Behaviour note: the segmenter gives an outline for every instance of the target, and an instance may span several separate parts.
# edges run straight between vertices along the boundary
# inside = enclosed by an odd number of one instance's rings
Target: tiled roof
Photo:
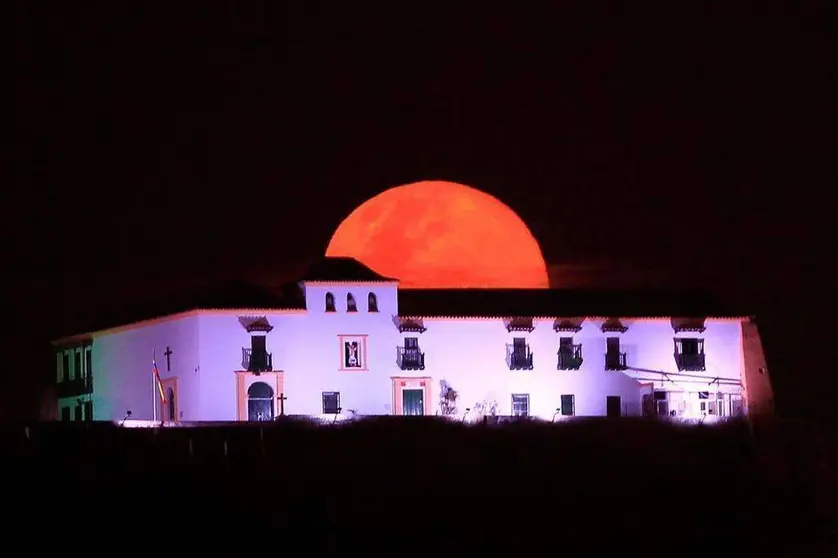
[[[357,260],[346,257],[325,257],[312,264],[300,281],[332,281],[387,282],[396,281],[396,279],[385,277],[377,273]]]
[[[669,291],[616,291],[594,290],[538,289],[406,289],[399,291],[399,314],[403,316],[442,317],[508,317],[512,316],[531,317],[673,317],[718,317],[747,315],[747,313],[737,313],[706,293]]]
[[[82,331],[92,332],[141,321],[198,309],[305,309],[305,302],[299,287],[295,284],[289,285],[276,292],[271,291],[243,282],[233,281],[205,288],[194,289],[155,300],[143,300],[133,306],[130,302],[110,312],[99,313]],[[77,334],[81,328],[79,330],[62,332],[67,335]]]

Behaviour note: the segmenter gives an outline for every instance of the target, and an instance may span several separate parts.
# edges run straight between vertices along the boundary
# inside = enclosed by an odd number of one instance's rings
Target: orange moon
[[[468,186],[444,181],[423,181],[389,189],[361,204],[337,228],[326,250],[326,257],[352,257],[382,275],[399,279],[403,288],[549,288],[547,267],[538,243],[526,225],[512,209],[494,197]]]

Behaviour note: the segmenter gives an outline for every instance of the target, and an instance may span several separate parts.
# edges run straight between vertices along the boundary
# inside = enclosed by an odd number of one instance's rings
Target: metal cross
[[[285,393],[281,393],[277,398],[278,401],[280,406],[280,416],[284,416],[284,403],[287,398],[284,394]]]
[[[167,371],[171,372],[170,362],[170,358],[173,353],[171,350],[169,346],[167,346],[167,349],[165,353],[164,353],[166,357],[167,361]]]

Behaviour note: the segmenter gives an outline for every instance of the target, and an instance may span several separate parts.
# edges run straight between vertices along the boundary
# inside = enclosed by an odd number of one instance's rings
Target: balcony
[[[677,367],[679,371],[705,371],[705,355],[702,353],[697,354],[683,353],[680,354],[676,352],[674,355]]]
[[[397,365],[402,370],[424,370],[425,368],[424,353],[417,348],[407,348],[399,346],[397,349]]]
[[[529,345],[518,345],[506,344],[506,362],[510,370],[533,370],[533,355],[530,349]]]
[[[65,380],[56,384],[56,396],[59,398],[74,397],[93,393],[93,385],[92,378],[86,377],[83,377],[70,380]]]
[[[242,368],[247,371],[256,373],[272,371],[272,355],[273,354],[261,351],[253,352],[252,348],[242,348]]]
[[[577,344],[573,345],[568,345],[560,347],[558,354],[558,359],[557,370],[576,370],[580,369],[583,363],[582,348],[581,344]]]
[[[627,368],[626,359],[626,352],[605,352],[605,370],[624,370]]]

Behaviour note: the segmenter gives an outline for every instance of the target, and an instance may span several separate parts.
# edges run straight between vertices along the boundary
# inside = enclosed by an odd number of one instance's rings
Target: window
[[[419,347],[418,342],[418,337],[407,337],[404,339],[405,345],[405,350],[408,351],[413,350],[418,351]]]
[[[583,361],[582,359],[581,344],[573,344],[573,337],[559,337],[559,345],[557,369],[562,370],[577,370],[581,368]]]
[[[71,411],[70,407],[62,407],[61,412],[61,420],[67,422],[71,421]]]
[[[322,397],[323,414],[339,414],[341,410],[340,403],[340,396],[339,392],[323,392]]]
[[[680,340],[680,354],[687,355],[699,355],[699,340],[694,338],[685,338]]]
[[[166,420],[173,422],[177,421],[176,396],[174,391],[172,387],[168,387],[166,394]]]
[[[606,340],[605,370],[622,370],[626,368],[625,353],[621,353],[620,348],[620,337],[608,337]]]
[[[85,378],[91,379],[93,375],[92,372],[92,349],[89,347],[85,349]]]
[[[570,359],[573,355],[573,337],[561,337],[559,345],[560,354]]]
[[[89,400],[84,403],[84,420],[90,423],[93,419],[93,401]]]
[[[656,415],[663,417],[670,416],[670,413],[668,397],[668,393],[665,391],[656,390],[654,393],[654,399],[656,407]]]
[[[699,405],[699,413],[702,415],[716,415],[719,407],[721,406],[718,400],[720,395],[723,397],[723,394],[712,393],[707,391],[698,392]]]
[[[675,348],[675,359],[679,371],[705,371],[704,339],[698,338],[674,338]]]
[[[378,312],[377,298],[375,294],[371,292],[368,295],[368,312]]]
[[[561,397],[560,411],[562,416],[575,416],[575,396],[572,394],[562,394]]]
[[[529,394],[512,394],[512,412],[513,416],[521,417],[525,417],[529,416]]]
[[[335,298],[333,293],[327,292],[325,296],[325,312],[336,312],[335,305]]]
[[[69,352],[66,351],[62,353],[62,364],[63,380],[68,381],[72,379],[72,374],[70,368],[70,361]]]
[[[351,293],[347,293],[347,312],[357,312],[357,307],[356,302],[354,297]]]
[[[266,336],[262,335],[253,335],[251,338],[251,349],[250,360],[248,364],[248,371],[255,372],[261,372],[270,370],[272,368],[266,348]]]
[[[73,408],[74,412],[73,420],[79,422],[83,421],[82,411],[83,413],[83,408],[81,404],[78,404]]]
[[[81,350],[74,350],[74,361],[73,370],[75,379],[79,379],[83,378],[83,372],[81,362],[82,362],[81,357]]]
[[[56,353],[56,382],[59,383],[63,382],[64,372],[62,353]]]

